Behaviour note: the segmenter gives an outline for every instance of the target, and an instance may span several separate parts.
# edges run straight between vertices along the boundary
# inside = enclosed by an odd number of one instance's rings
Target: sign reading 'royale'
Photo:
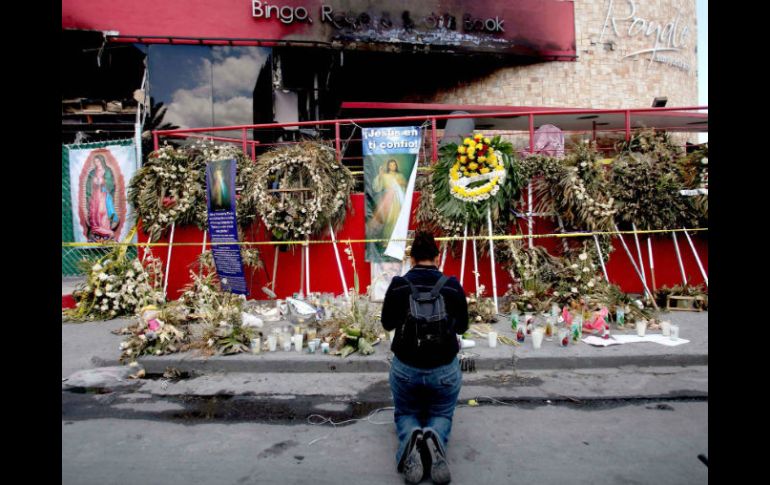
[[[623,59],[647,56],[650,63],[656,62],[670,65],[685,71],[690,71],[691,65],[681,56],[688,48],[689,27],[686,20],[678,13],[667,21],[660,21],[642,16],[636,0],[629,0],[621,1],[609,0],[604,23],[599,40],[600,43],[610,31],[617,37],[632,39],[643,39],[650,46],[625,55]]]

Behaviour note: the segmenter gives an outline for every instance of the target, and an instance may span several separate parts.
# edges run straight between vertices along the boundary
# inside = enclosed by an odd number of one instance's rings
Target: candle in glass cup
[[[556,303],[552,303],[551,308],[551,316],[553,317],[557,317],[559,314],[559,307]]]
[[[292,343],[291,339],[285,339],[282,346],[283,350],[287,352],[291,351]]]
[[[582,314],[577,314],[573,319],[571,327],[572,339],[574,342],[578,342],[582,338],[582,334],[583,318]]]
[[[273,334],[269,335],[267,340],[268,346],[269,351],[272,352],[276,351],[277,341],[278,339],[276,334]]]
[[[625,312],[624,308],[618,307],[616,310],[616,319],[617,323],[619,326],[623,326],[625,322]]]
[[[662,335],[665,336],[670,336],[671,332],[671,322],[669,321],[662,321],[661,324]]]
[[[551,341],[554,333],[554,322],[555,318],[550,315],[546,317],[545,334],[546,340]]]
[[[491,331],[488,334],[488,339],[489,347],[494,349],[497,345],[497,339],[498,335],[497,332]]]
[[[637,335],[640,337],[644,337],[646,332],[647,322],[646,320],[641,320],[636,322],[636,327]]]
[[[674,324],[670,325],[670,339],[673,340],[678,340],[679,338],[679,326],[677,325],[672,325]]]
[[[252,353],[257,354],[261,353],[261,338],[258,337],[256,338],[251,339],[251,345],[250,345]]]
[[[560,328],[558,331],[558,340],[560,347],[564,347],[568,346],[570,338],[569,334],[569,330],[565,328]]]
[[[295,348],[297,352],[301,352],[303,347],[303,334],[301,333],[294,336],[294,342]]]
[[[514,309],[511,313],[511,327],[513,331],[516,331],[519,325],[520,318],[520,314],[518,310]]]
[[[330,351],[330,344],[327,342],[322,342],[321,345],[321,350],[323,354],[328,354]]]
[[[537,327],[533,332],[532,338],[533,344],[533,349],[540,349],[542,345],[543,340],[545,331],[542,327]]]
[[[531,335],[532,331],[534,327],[534,314],[532,313],[525,313],[525,319],[524,317],[526,332],[527,335]]]
[[[307,330],[307,340],[310,341],[316,338],[317,336],[317,329],[314,327],[309,327]]]
[[[522,343],[525,341],[525,331],[523,326],[519,326],[516,332],[516,336],[517,342]]]

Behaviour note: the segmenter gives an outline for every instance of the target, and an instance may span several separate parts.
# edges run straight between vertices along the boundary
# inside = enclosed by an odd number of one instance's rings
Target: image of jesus
[[[369,223],[369,229],[368,234],[380,234],[379,238],[386,239],[390,238],[399,216],[405,197],[407,181],[400,172],[398,162],[394,159],[390,159],[380,167],[378,175],[374,178],[372,186],[375,196],[375,208]],[[380,246],[385,247],[385,243],[381,243]]]

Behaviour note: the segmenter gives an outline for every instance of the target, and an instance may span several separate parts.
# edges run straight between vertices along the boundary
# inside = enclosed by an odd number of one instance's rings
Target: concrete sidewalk
[[[476,347],[467,350],[476,355],[476,368],[480,371],[610,368],[624,366],[649,366],[660,367],[683,366],[706,366],[708,362],[708,313],[673,312],[662,316],[680,326],[680,337],[689,340],[687,344],[671,347],[653,343],[639,343],[599,347],[593,347],[584,343],[572,344],[565,348],[559,347],[556,341],[544,341],[541,350],[533,349],[530,337],[521,346],[511,346],[498,343],[497,348],[489,348],[485,338],[475,337]],[[138,359],[148,374],[162,374],[168,366],[194,374],[231,373],[316,373],[333,372],[380,373],[388,371],[390,358],[389,341],[375,346],[376,352],[368,356],[353,355],[346,358],[328,355],[278,351],[228,356],[203,357],[191,352],[159,356],[148,356]],[[62,323],[62,378],[78,370],[98,367],[118,365],[119,345],[123,337],[109,333],[128,324],[130,320],[121,319],[104,322],[80,323]],[[513,337],[509,323],[502,320],[492,327],[500,334]],[[616,333],[634,333],[630,329]]]

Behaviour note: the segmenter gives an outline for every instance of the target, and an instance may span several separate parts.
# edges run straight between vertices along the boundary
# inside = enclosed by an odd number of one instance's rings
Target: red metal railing
[[[342,150],[341,126],[346,125],[359,126],[369,124],[415,122],[422,122],[430,126],[431,161],[435,162],[438,157],[438,121],[442,120],[475,118],[492,119],[528,118],[529,149],[534,146],[535,126],[535,117],[542,116],[588,115],[595,116],[606,114],[621,114],[624,118],[624,128],[610,128],[597,130],[597,124],[594,120],[585,130],[564,130],[564,133],[591,133],[592,139],[596,139],[596,132],[611,133],[623,131],[626,140],[630,139],[633,131],[632,118],[633,114],[650,114],[670,116],[674,122],[677,117],[694,116],[702,118],[707,123],[708,114],[699,111],[708,110],[707,106],[619,109],[535,109],[528,111],[517,110],[513,111],[479,112],[470,114],[422,115],[342,119],[259,124],[160,130],[152,131],[155,149],[159,147],[159,137],[202,138],[226,142],[241,143],[246,153],[248,145],[252,147],[251,154],[254,159],[256,144],[267,146],[297,142],[262,142],[255,140],[249,140],[248,131],[250,130],[255,134],[260,131],[277,130],[292,127],[334,127],[334,145],[338,159],[360,159],[360,157],[344,157]],[[241,139],[198,134],[203,133],[214,133],[224,131],[241,131]],[[665,129],[678,132],[704,132],[690,126],[669,124]],[[502,130],[513,134],[523,130]],[[346,141],[361,141],[353,138]],[[645,128],[659,128],[654,125]]]

